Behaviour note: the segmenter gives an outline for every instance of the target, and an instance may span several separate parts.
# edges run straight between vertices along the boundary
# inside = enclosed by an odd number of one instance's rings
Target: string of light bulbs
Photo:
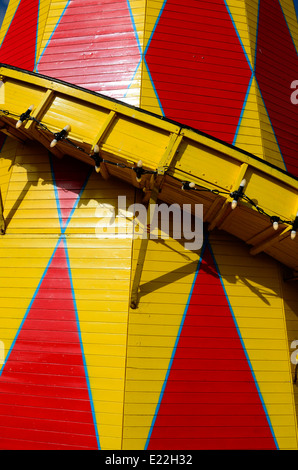
[[[31,120],[35,122],[37,126],[53,135],[53,139],[50,144],[50,148],[56,147],[57,143],[63,140],[67,144],[84,153],[93,159],[95,164],[95,171],[99,174],[101,163],[112,165],[125,169],[129,169],[135,172],[136,176],[136,181],[140,183],[144,174],[157,174],[158,170],[148,170],[143,168],[143,163],[140,159],[135,166],[130,166],[123,163],[112,162],[103,158],[100,154],[100,150],[97,144],[94,146],[92,154],[88,153],[85,149],[77,145],[68,138],[72,126],[66,125],[60,132],[53,132],[42,122],[31,116],[34,107],[32,104],[24,113],[18,115],[7,110],[0,109],[1,113],[6,116],[11,116],[18,119],[16,123],[16,128],[19,129],[26,121]],[[225,190],[211,189],[200,185],[198,186],[193,182],[188,181],[182,182],[181,190],[188,191],[206,191],[217,195],[224,194],[232,198],[231,207],[233,211],[236,208],[240,199],[245,200],[261,214],[269,218],[274,230],[278,230],[280,224],[284,224],[292,227],[291,234],[291,239],[295,240],[298,228],[298,211],[294,220],[286,220],[277,216],[269,214],[254,202],[250,197],[246,195],[244,191],[247,181],[243,179],[240,184],[238,190],[232,192]],[[181,180],[171,175],[170,176],[181,183]],[[164,167],[165,174],[167,174],[168,167]]]

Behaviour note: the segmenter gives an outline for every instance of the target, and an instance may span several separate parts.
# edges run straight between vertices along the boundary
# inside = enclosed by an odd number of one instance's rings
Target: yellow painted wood
[[[13,1],[9,1],[7,8],[0,31],[0,44],[2,44],[2,42],[7,32],[12,20],[14,15],[21,0],[11,0]]]
[[[295,342],[297,341],[298,337],[298,319],[297,315],[298,309],[297,288],[296,283],[288,281],[287,282],[283,280],[287,274],[283,268],[281,268],[280,273],[282,292],[283,303],[285,322],[285,326],[287,330],[288,351],[291,359],[290,366],[291,382],[293,382],[295,374],[295,365],[293,362],[293,356],[294,352],[298,349]],[[293,401],[297,415],[298,409],[298,385],[296,382],[293,386],[292,395]]]
[[[247,99],[242,118],[235,143],[237,147],[244,149],[261,158],[264,158],[263,142],[262,137],[259,120],[260,120],[259,106],[259,102],[257,98],[257,92],[259,92],[255,77],[254,77],[252,81],[251,87]]]
[[[144,64],[142,72],[142,82],[141,99],[140,106],[141,108],[154,113],[158,115],[163,115],[163,112],[151,79],[148,71],[148,67]]]
[[[45,29],[47,24],[49,13],[49,9],[50,11],[52,1],[50,0],[40,0],[39,5],[38,22],[38,26],[36,42],[36,53],[35,68],[40,55],[41,47]]]
[[[271,124],[258,86],[255,86],[255,96],[258,104],[259,114],[259,127],[261,132],[263,149],[263,158],[267,161],[277,166],[282,169],[285,169],[285,165]]]
[[[120,100],[126,103],[132,105],[132,106],[141,107],[141,92],[142,74],[143,62],[141,61],[136,72],[135,73],[134,77],[125,94],[125,96]],[[143,33],[143,31],[139,34],[139,35]]]
[[[75,297],[99,435],[102,448],[143,449],[151,424],[201,253],[185,251],[180,240],[149,241],[140,284],[140,302],[138,310],[129,310],[130,290],[141,242],[125,232],[130,223],[129,217],[118,224],[123,238],[116,237],[112,225],[105,233],[99,233],[98,222],[102,221],[102,227],[109,225],[109,216],[99,216],[98,209],[107,204],[116,208],[118,195],[126,195],[129,204],[140,198],[139,192],[131,183],[131,170],[118,170],[120,179],[113,176],[107,181],[93,171],[65,234]],[[182,135],[179,158],[172,170],[180,181],[192,179],[209,187],[231,189],[242,165],[247,165],[247,193],[266,209],[290,218],[295,216],[297,204],[297,181],[263,162],[191,130],[180,128],[157,117],[96,97],[91,105],[88,93],[55,84],[48,89],[49,82],[30,76],[32,90],[25,94],[22,111],[27,107],[27,98],[37,98],[36,105],[43,102],[45,90],[53,89],[61,95],[47,113],[48,123],[54,129],[62,128],[65,120],[74,114],[72,123],[75,137],[90,149],[100,127],[111,111],[116,113],[115,127],[102,144],[104,155],[119,161],[135,163],[140,157],[149,168],[156,169],[164,157],[170,156],[175,135]],[[281,448],[297,448],[297,441],[289,349],[280,279],[275,261],[263,254],[253,259],[244,244],[227,235],[212,231],[211,243],[224,284],[275,432]],[[15,158],[7,180],[5,203],[5,213],[8,223],[7,235],[0,240],[0,314],[0,333],[8,350],[61,233],[47,150],[39,145],[37,135],[32,131],[33,141],[9,147]],[[249,236],[257,238],[264,228],[262,223],[253,218],[254,210],[241,204],[223,227],[239,238],[248,237],[246,219],[250,223]],[[192,204],[201,201],[196,194],[190,195],[166,180],[160,195],[171,202],[172,193],[182,203],[193,197]],[[296,294],[291,292],[287,326],[295,337]],[[9,71],[6,87],[10,94],[14,88],[11,80],[27,79],[26,74]],[[99,127],[90,129],[89,124],[95,118]],[[21,100],[23,85],[17,87],[17,95]],[[9,155],[7,151],[4,168],[8,169]],[[12,95],[7,101],[17,106]],[[80,121],[80,111],[85,120]]]
[[[247,0],[227,0],[226,3],[228,7],[230,13],[233,19],[235,26],[240,37],[241,41],[251,65],[253,67],[254,59],[254,52],[251,35],[252,33],[248,25],[247,16]],[[256,10],[256,16],[257,14],[257,8]]]
[[[146,5],[146,16],[144,44],[145,46],[146,47],[151,36],[155,26],[161,13],[164,2],[163,0],[147,0]]]
[[[6,208],[6,198],[10,180],[12,170],[15,159],[16,147],[16,142],[10,138],[6,138],[6,140],[3,146],[2,150],[0,154],[0,184],[3,204]]]

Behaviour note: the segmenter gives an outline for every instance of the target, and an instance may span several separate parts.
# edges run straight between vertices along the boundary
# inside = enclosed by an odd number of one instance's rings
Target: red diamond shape
[[[205,132],[229,143],[233,142],[251,75],[251,70],[224,2],[220,1],[199,2],[192,0],[185,2],[178,2],[174,0],[168,0],[165,6],[150,43],[146,55],[146,60],[152,80],[164,112],[165,116]]]

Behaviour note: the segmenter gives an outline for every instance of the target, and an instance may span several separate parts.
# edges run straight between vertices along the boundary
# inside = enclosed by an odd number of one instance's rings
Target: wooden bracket
[[[224,201],[222,205],[212,221],[211,222],[208,228],[208,231],[212,231],[218,224],[223,218],[226,214],[226,212],[227,208],[231,201],[231,198],[229,194]],[[233,185],[231,192],[236,191],[239,187],[239,186],[245,175],[246,171],[248,167],[248,164],[244,163],[243,163],[240,168],[238,175]]]

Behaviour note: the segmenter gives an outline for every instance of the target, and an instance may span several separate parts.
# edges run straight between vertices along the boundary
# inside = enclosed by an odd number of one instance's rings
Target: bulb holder
[[[142,161],[139,161],[135,167],[133,167],[133,170],[136,174],[136,179],[138,183],[140,183],[143,175],[144,174],[147,172],[143,169],[143,165]]]
[[[34,107],[32,104],[25,112],[21,114],[19,119],[16,124],[16,128],[20,128],[22,126],[23,122],[29,119],[31,113],[34,108]]]
[[[104,161],[99,152],[99,148],[98,145],[95,145],[93,150],[94,152],[92,156],[95,162],[95,171],[98,173],[100,173],[100,164]]]
[[[239,198],[242,198],[244,194],[244,188],[246,184],[246,180],[244,179],[243,179],[240,184],[238,190],[231,193],[230,192],[230,196],[233,200],[231,204],[232,209],[234,210],[237,206]]]
[[[103,161],[103,158],[99,155],[97,155],[95,159],[95,170],[98,174],[100,171],[100,165]]]
[[[185,190],[186,190],[186,191],[195,189],[195,183],[191,182],[183,182],[182,188],[180,189]]]
[[[65,138],[66,138],[70,131],[70,129],[71,129],[69,125],[67,125],[59,132],[54,134],[54,138],[51,143],[50,146],[53,147],[60,141]]]

